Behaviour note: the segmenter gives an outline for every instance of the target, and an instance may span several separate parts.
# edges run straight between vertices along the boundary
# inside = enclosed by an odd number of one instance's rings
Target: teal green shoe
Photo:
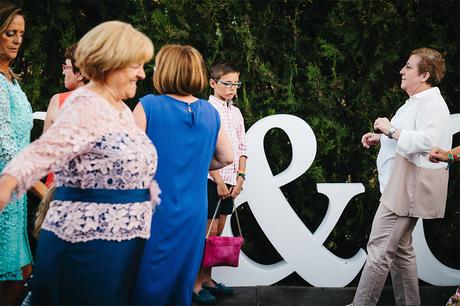
[[[201,289],[198,293],[193,292],[192,299],[195,303],[203,305],[214,305],[216,302],[216,298],[206,290],[205,289]]]
[[[213,295],[218,296],[229,296],[233,295],[233,289],[230,287],[228,287],[221,283],[216,283],[216,287],[210,287],[203,285],[204,290],[205,289]]]

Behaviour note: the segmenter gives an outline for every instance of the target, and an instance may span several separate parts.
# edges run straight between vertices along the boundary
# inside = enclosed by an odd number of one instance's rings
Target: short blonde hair
[[[153,56],[153,43],[146,35],[133,28],[130,24],[118,21],[108,21],[97,26],[84,35],[79,42],[75,54],[75,64],[88,79],[96,81],[104,81],[107,74],[115,70],[125,68],[134,63],[144,63],[150,61]]]
[[[165,45],[160,50],[155,59],[155,69],[153,79],[155,88],[159,93],[164,94],[193,95],[201,92],[207,87],[208,79],[205,64],[202,56],[196,49],[188,45]]]

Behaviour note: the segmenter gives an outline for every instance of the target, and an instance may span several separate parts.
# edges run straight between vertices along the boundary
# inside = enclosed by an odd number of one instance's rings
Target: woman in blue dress
[[[157,149],[159,163],[155,178],[162,189],[162,203],[157,208],[152,220],[151,235],[145,246],[134,293],[134,305],[190,305],[194,281],[199,268],[204,245],[204,239],[207,216],[207,174],[210,169],[218,169],[232,162],[232,150],[225,133],[221,130],[219,113],[206,101],[193,96],[204,90],[207,85],[207,74],[201,54],[191,46],[173,45],[166,45],[157,53],[154,77],[154,86],[161,95],[148,95],[142,98],[134,111],[134,116],[139,127],[145,130]]]
[[[25,30],[25,21],[20,8],[3,1],[0,5],[0,129],[0,171],[2,171],[6,164],[22,149],[29,144],[30,134],[33,123],[31,106],[18,81],[18,76],[10,70],[10,65],[15,59],[22,44]],[[25,195],[11,200],[7,208],[0,212],[0,305],[11,305],[18,304],[25,292],[24,281],[30,275],[32,258],[27,235],[27,199]],[[40,196],[46,189],[43,184],[36,183],[36,194]]]

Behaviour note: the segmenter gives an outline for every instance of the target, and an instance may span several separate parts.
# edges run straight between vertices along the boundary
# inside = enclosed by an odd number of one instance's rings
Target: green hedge
[[[325,244],[334,253],[343,257],[353,256],[359,247],[365,248],[373,216],[377,208],[379,195],[375,161],[378,149],[364,150],[359,143],[361,135],[370,130],[374,119],[383,116],[391,117],[406,98],[399,86],[400,80],[399,71],[405,63],[410,50],[423,46],[434,47],[446,56],[447,74],[440,88],[452,113],[460,113],[459,56],[459,1],[366,1],[360,0],[326,1],[263,0],[247,1],[217,0],[187,1],[183,0],[75,1],[19,1],[26,14],[26,39],[16,69],[24,72],[23,86],[35,110],[46,110],[49,99],[53,94],[64,90],[60,66],[64,49],[94,26],[103,21],[116,19],[129,22],[152,38],[156,51],[166,43],[192,44],[202,53],[208,65],[217,59],[232,61],[239,67],[244,85],[239,93],[238,102],[246,121],[247,128],[261,118],[274,114],[293,114],[305,120],[312,128],[317,138],[318,150],[315,162],[303,176],[282,188],[292,206],[310,230],[314,231],[321,222],[327,208],[327,199],[316,192],[316,183],[331,182],[363,182],[367,192],[355,197],[347,207],[339,222]],[[453,268],[460,268],[460,164],[451,173],[446,219],[425,221],[426,236],[432,250],[439,260]],[[249,242],[244,248],[250,257],[262,263],[276,262],[281,258],[264,236],[246,205],[242,212],[243,229]],[[288,137],[280,130],[272,130],[266,138],[265,145],[273,173],[278,173],[287,167],[292,157]],[[149,78],[139,85],[138,97],[153,91],[151,81],[153,62],[146,67]],[[293,277],[280,283],[302,284],[300,279]],[[459,137],[455,136],[454,145],[460,145]],[[128,103],[134,107],[136,99]],[[201,97],[209,95],[208,89]]]

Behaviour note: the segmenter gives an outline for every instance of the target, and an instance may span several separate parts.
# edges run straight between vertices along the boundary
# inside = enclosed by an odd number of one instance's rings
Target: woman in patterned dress
[[[145,78],[143,65],[153,57],[153,44],[147,37],[128,24],[116,21],[101,23],[85,35],[80,41],[76,51],[76,65],[90,79],[90,83],[75,91],[69,98],[54,124],[36,141],[30,145],[8,164],[0,177],[0,209],[4,209],[14,190],[20,196],[31,186],[33,181],[51,171],[56,172],[55,195],[43,224],[39,239],[32,288],[32,305],[126,305],[129,300],[145,240],[150,237],[150,225],[154,206],[158,201],[158,188],[153,181],[157,162],[156,150],[144,132],[136,126],[132,113],[122,100],[135,96],[137,81]]]
[[[7,163],[29,143],[31,127],[33,123],[31,107],[26,96],[18,83],[18,76],[10,70],[10,64],[16,58],[23,39],[25,28],[25,21],[20,9],[12,4],[1,2],[0,7],[0,172]],[[0,305],[17,305],[25,292],[24,281],[30,274],[32,258],[27,235],[27,199],[25,195],[11,199],[7,208],[0,212]],[[37,188],[44,190],[38,183]]]

